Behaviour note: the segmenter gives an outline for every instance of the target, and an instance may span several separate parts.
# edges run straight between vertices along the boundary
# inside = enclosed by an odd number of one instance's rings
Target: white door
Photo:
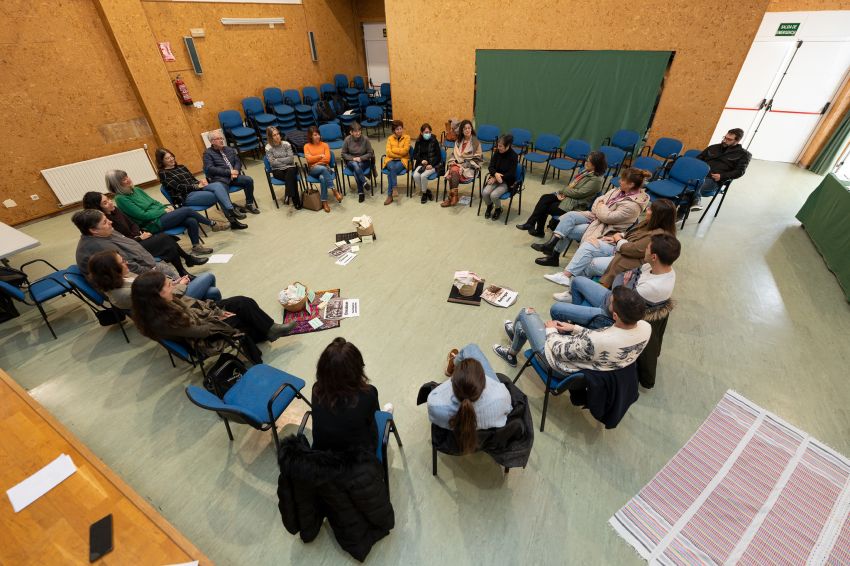
[[[390,83],[387,42],[387,29],[385,23],[364,23],[363,27],[368,77],[376,89],[383,83]]]
[[[832,102],[850,67],[850,41],[809,41],[802,42],[770,100],[767,110],[748,147],[754,158],[795,163],[825,112],[827,104]]]

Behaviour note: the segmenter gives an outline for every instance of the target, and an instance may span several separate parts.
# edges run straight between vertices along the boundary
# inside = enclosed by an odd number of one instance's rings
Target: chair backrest
[[[686,151],[685,151],[683,155],[683,157],[690,157],[695,158],[699,155],[700,155],[701,151],[697,149],[690,149]]]
[[[64,275],[65,280],[74,288],[85,296],[89,300],[98,306],[102,306],[106,299],[102,294],[89,284],[87,280],[80,274],[76,273],[70,273],[66,271]]]
[[[511,128],[510,133],[513,137],[513,146],[527,148],[532,138],[532,133],[528,130],[520,128]]]
[[[288,89],[283,91],[284,102],[291,105],[296,105],[301,104],[301,97],[299,91],[295,89]]]
[[[160,191],[163,196],[169,204],[173,206],[173,201],[171,196],[168,192],[164,185],[160,185]]]
[[[355,88],[361,91],[365,90],[365,82],[363,78],[363,77],[358,75],[353,77],[353,82],[354,88]]]
[[[315,87],[311,86],[306,86],[308,87],[303,87],[302,91],[304,102],[304,104],[311,105],[318,101],[320,99],[319,92]]]
[[[380,90],[381,96],[386,97],[384,98],[390,99],[391,97],[391,90],[390,83],[382,83],[380,86]]]
[[[625,151],[617,147],[609,146],[600,146],[599,151],[605,155],[609,170],[614,170],[621,165],[625,157]]]
[[[186,395],[192,403],[201,408],[215,412],[235,422],[246,423],[257,428],[264,424],[256,422],[249,414],[245,412],[238,406],[229,404],[212,393],[198,386],[191,385],[186,388]]]
[[[550,153],[559,149],[561,142],[560,138],[558,136],[551,134],[540,134],[534,144],[534,151],[538,153]]]
[[[631,130],[619,130],[612,136],[610,144],[625,151],[633,151],[640,138],[640,134],[638,132]]]
[[[268,87],[263,90],[263,98],[267,111],[272,112],[274,105],[283,104],[283,94],[280,88],[276,87]]]
[[[682,184],[693,183],[701,183],[711,169],[708,164],[700,160],[693,157],[681,157],[675,161],[670,171],[668,178]]]
[[[264,113],[264,109],[262,103],[259,98],[255,97],[249,97],[242,100],[242,106],[245,113],[246,117],[253,117],[259,114]]]
[[[219,112],[218,116],[221,128],[227,133],[234,128],[244,126],[242,115],[237,110],[227,110]]]
[[[349,87],[349,83],[348,79],[345,74],[336,74],[334,77],[334,85],[337,90],[341,90]]]
[[[500,134],[500,130],[497,126],[484,124],[485,125],[480,125],[477,129],[477,135],[479,140],[483,142],[495,143]]]
[[[263,159],[265,172],[266,172],[267,176],[271,174],[271,169],[269,160],[267,155],[264,155]]]
[[[652,154],[660,157],[663,159],[671,159],[677,156],[681,151],[683,147],[683,143],[679,140],[672,138],[665,138],[659,138],[655,143],[652,149]]]
[[[367,119],[371,120],[382,119],[383,115],[383,111],[381,107],[375,105],[371,105],[366,107],[365,111],[365,115]]]
[[[590,144],[584,140],[576,139],[569,139],[564,147],[564,155],[569,158],[576,161],[585,160],[590,152]]]
[[[328,124],[323,124],[319,126],[319,130],[322,140],[326,142],[339,140],[343,139],[342,131],[339,125],[334,123],[330,123]]]
[[[522,164],[518,163],[517,165],[515,178],[516,178],[517,185],[518,189],[523,188],[526,169]],[[508,193],[503,193],[506,194]]]
[[[358,93],[358,103],[360,107],[361,111],[365,112],[365,108],[369,106],[371,101],[370,97],[365,93]]]
[[[654,158],[646,156],[641,156],[634,160],[631,166],[633,168],[645,170],[654,175],[662,165],[660,161]]]
[[[337,91],[336,87],[332,84],[328,83],[324,83],[320,85],[320,92],[323,99],[327,96],[335,94]]]

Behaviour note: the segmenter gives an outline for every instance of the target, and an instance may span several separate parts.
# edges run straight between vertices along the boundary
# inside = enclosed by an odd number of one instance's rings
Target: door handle
[[[827,102],[822,109],[820,113],[822,115],[826,113],[829,108],[831,104],[831,102]]]
[[[767,100],[768,99],[762,99],[757,109],[758,110],[760,110],[764,108],[766,104]]]

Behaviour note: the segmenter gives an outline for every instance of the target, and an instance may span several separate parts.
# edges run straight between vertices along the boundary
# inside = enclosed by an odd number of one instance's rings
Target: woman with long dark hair
[[[505,193],[513,194],[518,160],[518,156],[512,147],[513,138],[512,134],[503,134],[498,139],[488,167],[488,175],[482,190],[482,198],[486,206],[485,219],[498,220],[501,214],[501,198]]]
[[[602,191],[605,173],[608,167],[605,155],[598,151],[593,151],[588,154],[583,170],[566,186],[555,192],[542,195],[535,206],[533,212],[524,223],[516,225],[517,229],[528,231],[530,235],[537,237],[544,237],[544,228],[548,216],[558,216],[573,210],[585,210],[589,207],[596,195]]]
[[[469,120],[463,120],[458,126],[457,139],[451,153],[447,157],[446,163],[445,180],[450,187],[445,199],[441,204],[441,208],[455,206],[459,199],[459,184],[473,179],[480,169],[483,162],[483,154],[481,145]]]

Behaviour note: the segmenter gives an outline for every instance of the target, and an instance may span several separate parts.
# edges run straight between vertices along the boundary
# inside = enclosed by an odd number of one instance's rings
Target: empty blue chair
[[[610,146],[601,146],[598,151],[599,151],[605,155],[608,167],[605,173],[603,182],[608,179],[609,175],[612,175],[616,176],[626,156],[626,152],[618,147]]]
[[[288,105],[282,104],[275,106],[277,122],[277,126],[282,133],[297,128],[297,117],[294,108]]]
[[[263,90],[263,101],[267,113],[276,115],[275,106],[284,104],[283,93],[281,89],[277,87],[268,87]]]
[[[514,138],[512,143],[514,148],[520,156],[527,152],[531,144],[532,134],[529,130],[521,128],[511,128],[510,133]]]
[[[372,100],[366,93],[360,92],[357,97],[357,107],[359,111],[360,115],[365,115],[365,111],[368,106],[372,104]]]
[[[219,113],[219,122],[222,130],[228,143],[236,148],[241,153],[257,149],[260,147],[259,140],[256,129],[245,127],[242,116],[237,110],[226,110]]]
[[[220,397],[203,388],[191,385],[186,388],[186,393],[191,402],[204,409],[216,412],[224,421],[230,441],[234,440],[229,421],[247,424],[258,430],[272,430],[276,453],[280,445],[275,422],[294,399],[298,398],[310,405],[308,400],[300,393],[305,385],[304,380],[288,373],[265,364],[258,364],[253,366],[226,392]]]
[[[381,127],[381,137],[383,137],[384,133],[383,111],[379,106],[371,105],[365,108],[364,118],[360,121],[361,125],[364,129]]]
[[[361,92],[365,93],[366,88],[365,82],[362,76],[357,75],[352,78],[351,84],[355,89]]]
[[[482,147],[482,152],[492,151],[500,134],[500,131],[498,127],[494,125],[488,125],[484,124],[479,126],[476,131],[477,132],[477,136]]]
[[[524,187],[524,183],[526,168],[518,162],[516,170],[514,192],[505,192],[500,197],[501,201],[509,200],[505,214],[504,223],[506,226],[514,197],[518,197],[519,206],[518,209],[518,214],[521,214],[522,192]],[[480,215],[483,199],[480,194],[478,211],[478,215]]]
[[[331,123],[326,124],[319,125],[319,132],[323,141],[328,144],[329,148],[333,150],[341,148],[343,144],[343,136],[341,128],[339,124]]]
[[[627,157],[634,154],[636,150],[636,147],[641,138],[640,134],[638,132],[631,130],[619,130],[612,136],[603,140],[602,145],[610,145],[621,149],[625,152]]]
[[[646,156],[639,156],[631,165],[632,168],[641,169],[650,173],[654,178],[662,166],[662,162],[654,158]],[[610,180],[610,184],[614,187],[619,187],[620,183],[618,175],[614,175]]]
[[[684,152],[683,157],[688,157],[697,158],[702,152],[701,150],[695,149],[690,149]]]
[[[130,342],[123,325],[126,316],[125,312],[111,305],[107,297],[91,286],[79,270],[76,265],[68,268],[64,274],[64,278],[69,285],[75,290],[77,295],[81,298],[98,318],[102,325],[107,325],[103,321],[103,315],[98,316],[98,312],[112,312],[114,321],[111,325],[118,324],[124,337],[126,342]]]
[[[355,109],[359,108],[359,95],[361,92],[355,88],[348,87],[343,90],[344,99],[347,107]]]
[[[682,224],[683,228],[689,214],[690,201],[694,193],[698,191],[704,179],[708,174],[710,169],[708,164],[698,159],[690,157],[681,157],[675,161],[666,178],[653,181],[647,184],[647,191],[652,201],[661,198],[668,198],[678,205],[686,204]]]
[[[258,135],[264,145],[266,142],[266,129],[270,126],[275,126],[277,122],[276,116],[265,112],[262,103],[258,97],[249,97],[242,100],[242,106],[245,113],[247,123],[256,129]]]
[[[556,171],[559,178],[561,171],[571,171],[570,182],[575,174],[576,169],[584,163],[590,151],[590,144],[584,140],[574,139],[569,139],[565,145],[562,153],[562,157],[555,158],[548,161],[543,177],[543,184],[545,184],[550,169]]]
[[[374,104],[384,107],[391,99],[391,90],[390,83],[382,83],[379,88],[380,94],[374,98]]]
[[[334,87],[338,93],[342,94],[345,89],[349,87],[349,82],[347,76],[344,74],[336,74],[334,77]]]
[[[667,162],[673,160],[678,157],[681,152],[684,144],[678,139],[662,137],[657,140],[652,147],[646,146],[647,154],[649,157],[656,156],[666,165]]]
[[[294,107],[298,105],[302,104],[301,96],[299,91],[295,89],[287,89],[283,91],[283,103]]]
[[[320,85],[320,95],[322,100],[330,100],[337,92],[337,88],[332,84],[328,83],[324,83]]]
[[[527,151],[523,157],[523,163],[530,164],[530,170],[533,170],[533,164],[538,163],[548,164],[549,160],[555,158],[560,148],[561,140],[557,135],[549,134],[540,134],[535,142],[531,151]],[[545,178],[543,181],[545,185]]]
[[[315,87],[311,86],[307,86],[302,88],[303,101],[305,105],[312,105],[320,100],[320,96],[319,92]]]
[[[26,267],[35,263],[44,263],[54,271],[34,281],[30,281],[28,276],[21,289],[4,281],[0,281],[0,291],[13,299],[30,306],[36,306],[55,340],[57,337],[50,323],[42,305],[50,300],[70,293],[82,299],[64,277],[68,270],[60,270],[45,260],[41,259],[35,259],[21,265],[20,270],[25,272]],[[75,270],[77,266],[72,266]]]

